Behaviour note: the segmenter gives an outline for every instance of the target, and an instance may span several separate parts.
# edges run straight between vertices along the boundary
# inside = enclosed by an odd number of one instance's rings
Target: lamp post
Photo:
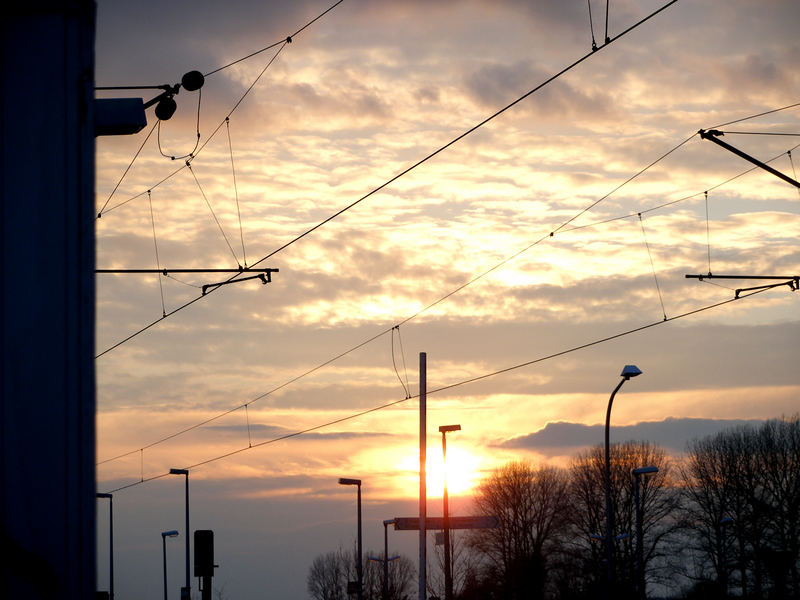
[[[382,596],[383,600],[388,600],[388,564],[389,560],[388,553],[388,525],[396,523],[396,519],[383,520],[384,532],[384,564],[383,581]]]
[[[189,505],[189,488],[188,479],[189,473],[188,469],[181,469],[171,468],[169,473],[175,475],[185,475],[185,535],[186,539],[185,550],[185,587],[181,589],[181,600],[189,600],[190,596],[190,548]]]
[[[643,565],[643,542],[642,519],[642,509],[640,503],[640,476],[650,474],[658,473],[659,468],[655,466],[639,467],[633,470],[635,482],[635,500],[636,522],[636,538],[637,542],[636,553],[636,587],[638,597],[644,600],[646,597],[646,590]]]
[[[452,587],[453,589],[450,549],[449,505],[447,483],[446,454],[446,433],[453,432],[462,430],[459,423],[454,425],[440,426],[439,429],[442,435],[443,465],[443,519],[444,541],[445,581],[445,600],[453,600]]]
[[[167,600],[168,596],[167,575],[166,545],[166,537],[175,537],[179,535],[179,531],[175,530],[161,532],[162,540],[163,564],[163,574],[164,596],[164,600]]]
[[[728,591],[727,551],[727,528],[734,520],[730,517],[723,517],[719,522],[721,533],[720,561],[721,565],[720,576],[720,580],[723,598],[727,597]]]
[[[358,600],[362,600],[363,590],[363,584],[362,545],[361,500],[361,479],[340,478],[337,482],[341,485],[353,485],[357,486],[357,545],[358,561],[356,566],[358,585],[357,596]]]
[[[96,493],[96,498],[101,499],[109,498],[109,578],[109,596],[110,600],[114,600],[114,573],[113,550],[113,495],[110,493]]]
[[[613,401],[616,394],[624,383],[632,377],[639,376],[642,372],[636,365],[625,365],[621,373],[622,378],[613,391],[609,399],[607,410],[605,425],[605,440],[604,448],[605,468],[604,472],[605,488],[606,530],[605,538],[607,570],[606,595],[607,599],[611,598],[613,593],[613,586],[614,572],[612,558],[612,550],[613,540],[612,536],[613,526],[613,516],[611,508],[610,479],[610,464],[609,441],[610,417]]]

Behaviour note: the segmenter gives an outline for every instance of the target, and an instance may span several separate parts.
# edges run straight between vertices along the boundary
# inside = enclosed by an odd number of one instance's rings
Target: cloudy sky
[[[115,490],[116,596],[121,600],[161,593],[161,530],[179,529],[182,537],[169,541],[171,595],[176,598],[183,578],[183,480],[163,475],[172,467],[191,467],[192,528],[216,531],[216,585],[229,598],[306,598],[306,573],[314,556],[353,543],[355,493],[335,483],[340,476],[363,478],[365,548],[381,548],[383,519],[416,514],[419,354],[427,352],[432,514],[439,510],[439,425],[460,423],[463,429],[448,439],[452,491],[458,511],[469,512],[470,487],[494,467],[516,457],[565,465],[578,449],[601,442],[607,399],[624,364],[636,363],[645,374],[625,384],[614,405],[612,440],[651,439],[678,456],[688,440],[732,423],[791,415],[800,410],[799,297],[785,285],[734,301],[735,290],[766,282],[686,279],[685,274],[799,275],[800,193],[792,186],[694,134],[701,128],[721,128],[726,141],[792,177],[800,170],[800,139],[800,135],[799,4],[788,0],[680,1],[628,33],[619,35],[663,5],[655,1],[611,1],[605,48],[605,3],[582,1],[345,1],[295,35],[334,2],[130,2],[99,0],[97,23],[97,86],[171,85],[192,69],[208,75],[201,93],[180,91],[175,116],[158,127],[151,108],[146,129],[134,136],[97,139],[97,267],[104,269],[275,268],[272,280],[230,283],[201,296],[202,286],[227,279],[221,274],[100,274],[97,279],[98,491]],[[99,504],[99,586],[107,589],[105,505]],[[464,134],[586,56],[583,61],[459,140]],[[414,558],[415,536],[398,532],[391,542]],[[102,96],[154,96],[159,90],[102,92]]]

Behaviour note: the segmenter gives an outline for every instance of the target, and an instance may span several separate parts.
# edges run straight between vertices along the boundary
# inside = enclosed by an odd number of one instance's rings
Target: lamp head
[[[461,430],[461,428],[460,424],[457,424],[453,425],[440,426],[438,430],[442,433],[457,431]]]
[[[361,484],[361,480],[359,479],[343,478],[339,478],[338,483],[342,485],[356,485],[360,486]]]
[[[112,494],[108,493],[96,493],[96,498],[106,498],[110,499],[113,497]]]
[[[383,521],[383,525],[386,526],[391,525],[389,524],[394,524],[396,523],[396,519],[388,519]]]
[[[188,475],[188,470],[186,469],[181,469],[171,468],[169,472],[170,474],[177,475]]]
[[[625,365],[620,375],[626,379],[626,380],[631,378],[642,374],[642,371],[635,365]]]
[[[170,531],[165,531],[161,533],[162,538],[171,537],[175,537],[179,535],[179,532],[176,530],[168,530]]]

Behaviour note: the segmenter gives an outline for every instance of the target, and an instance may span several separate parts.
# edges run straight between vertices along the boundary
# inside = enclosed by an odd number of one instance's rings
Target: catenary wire
[[[237,214],[239,223],[240,237],[243,253],[243,258],[244,266],[247,267],[247,262],[241,215],[236,174],[230,129],[230,121],[229,116],[225,119],[231,164],[232,178],[234,189],[234,194],[236,202]]]
[[[344,0],[339,0],[338,2],[297,30],[293,35],[234,62],[233,65],[268,49],[280,46],[278,50],[248,89],[230,111],[226,117],[228,119],[249,93],[266,70],[272,63],[291,38],[297,35],[330,11]],[[143,147],[160,121],[157,121],[133,158],[130,164],[101,209],[98,214],[98,219],[104,214],[122,206],[142,196],[143,192],[115,205],[106,212],[105,208],[111,199]],[[196,157],[221,128],[223,120],[205,142],[199,148],[195,145],[196,152],[192,153],[192,158]],[[148,189],[153,189],[164,183],[186,167],[184,164]],[[222,67],[204,75],[208,76],[226,67]],[[198,135],[199,133],[199,104],[198,106]]]
[[[651,266],[656,287],[662,310],[664,320],[667,320],[667,317],[661,292],[651,251],[648,241],[641,213],[638,213],[638,217],[640,222],[644,243],[646,248]]]
[[[290,36],[279,41],[273,43],[261,49],[256,51],[225,65],[211,71],[205,74],[204,77],[207,77],[232,66],[259,54],[265,51],[278,46],[289,41],[304,30],[340,4],[344,0],[338,0],[337,2],[307,23]]]
[[[434,394],[470,384],[582,350],[640,332],[676,320],[684,318],[726,305],[766,291],[764,288],[695,309],[661,320],[655,321],[563,350],[504,368],[436,388],[427,390],[428,395]],[[183,468],[192,469],[236,455],[246,451],[300,436],[386,409],[419,397],[418,394],[383,404],[297,431],[278,436],[189,465]],[[146,478],[142,477],[138,481],[110,490],[109,493],[115,493],[143,483],[159,479],[170,473],[163,473]],[[143,448],[129,452],[125,455],[143,451]]]
[[[304,238],[370,197],[436,156],[518,104],[536,92],[582,63],[596,52],[589,52],[496,112],[413,164],[372,190],[304,232],[292,239],[255,262],[252,266],[256,266]],[[174,309],[165,316],[146,325],[94,356],[98,358],[136,337],[170,316],[187,308],[205,296],[199,296]],[[612,39],[607,40],[602,49],[661,13],[679,0],[671,0],[659,8],[626,29]],[[238,274],[231,277],[227,281],[231,281],[238,278]],[[209,292],[213,291],[220,288],[212,288]]]
[[[129,171],[132,168],[133,164],[160,121],[157,121],[150,130],[142,143],[134,155],[132,159],[103,205],[97,215],[97,219],[100,219],[106,207]]]
[[[152,202],[151,192],[148,189],[148,200],[149,204],[154,245],[157,268],[160,272],[161,269],[158,248],[157,240]],[[160,274],[157,275],[159,286],[162,308],[162,316],[166,314],[163,287]]]
[[[719,129],[726,126],[757,118],[785,110],[797,107],[800,107],[800,102],[796,103],[785,106],[779,108],[773,109],[756,114],[746,117],[720,124],[714,126],[708,129]]]
[[[158,131],[157,136],[158,148],[161,155],[172,160],[181,159],[186,159],[192,157],[197,149],[201,138],[200,129],[200,113],[202,94],[202,87],[198,92],[198,99],[196,115],[196,138],[194,148],[188,153],[181,156],[176,156],[165,153],[162,148],[160,136],[162,119],[158,121]]]
[[[701,195],[705,192],[696,192],[677,199],[656,205],[647,209],[618,216],[609,218],[583,225],[578,225],[563,229],[560,233],[565,233],[598,226],[620,220],[636,217],[639,213],[644,214],[660,210],[673,205],[684,202]],[[706,193],[715,190],[743,176],[760,169],[758,166],[753,166],[719,183],[707,188]],[[785,154],[783,151],[782,153],[763,162],[768,163],[773,162]],[[799,143],[789,151],[797,149],[800,145]]]
[[[721,133],[728,135],[747,135],[770,136],[777,136],[796,137],[800,137],[800,133],[771,132],[758,132],[736,131],[721,131]]]
[[[238,265],[241,266],[227,236],[224,231],[220,222],[210,203],[206,194],[189,162],[187,160],[187,166],[208,208],[221,234],[225,242]]]
[[[342,352],[321,364],[298,375],[284,383],[248,401],[214,416],[202,422],[193,425],[143,446],[144,450],[179,436],[234,412],[249,404],[268,396],[323,368],[328,365],[377,339],[382,336],[405,324],[512,260],[553,235],[545,234],[532,243],[491,267],[472,279],[431,303],[394,326],[379,333],[349,349]],[[561,234],[597,226],[618,220],[630,218],[665,208],[672,205],[683,202],[723,186],[750,172],[755,171],[759,167],[752,167],[715,185],[708,188],[706,192],[699,192],[643,210],[638,212],[561,230]],[[139,450],[133,450],[99,462],[98,465],[125,457]],[[647,169],[670,154],[672,150],[655,161],[651,162]],[[622,187],[618,185],[613,191],[603,197],[606,198]],[[769,160],[774,160],[782,155],[783,153]],[[685,143],[685,141],[674,148],[676,149]],[[634,178],[629,178],[626,182],[630,182]]]

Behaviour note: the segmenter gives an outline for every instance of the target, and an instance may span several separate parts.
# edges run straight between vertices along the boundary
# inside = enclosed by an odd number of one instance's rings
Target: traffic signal
[[[194,556],[194,577],[213,577],[214,565],[214,543],[212,530],[196,530],[194,533],[194,543],[195,547]]]

